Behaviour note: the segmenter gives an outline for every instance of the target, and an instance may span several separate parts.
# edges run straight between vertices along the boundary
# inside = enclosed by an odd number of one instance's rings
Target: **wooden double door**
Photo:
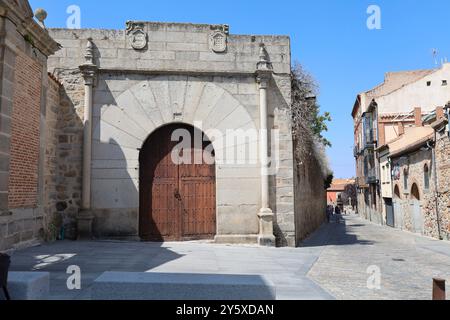
[[[213,157],[211,143],[203,141],[204,134],[191,126],[185,125],[168,125],[158,130],[150,136],[140,151],[140,236],[143,241],[184,241],[189,240],[212,239],[216,233],[216,191],[215,165],[204,161],[203,153],[206,152]],[[188,133],[176,141],[172,141],[172,134],[177,130],[183,130],[178,132]],[[180,144],[181,140],[189,138],[190,148],[176,149]],[[194,144],[194,137],[202,137],[202,143]]]

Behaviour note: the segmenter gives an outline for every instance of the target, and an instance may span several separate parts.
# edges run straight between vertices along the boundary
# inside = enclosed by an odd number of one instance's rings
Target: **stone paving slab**
[[[275,283],[277,294],[277,299],[334,299],[331,295],[310,279],[306,277],[306,273],[317,258],[310,249],[274,248],[262,248],[254,246],[219,245],[202,242],[172,243],[107,242],[77,242],[63,241],[18,251],[13,254],[11,269],[23,271],[33,270],[46,271],[50,272],[51,278],[50,289],[51,299],[91,299],[90,290],[94,280],[106,271],[129,272],[176,273],[240,275],[258,275],[263,276]],[[69,276],[66,271],[69,265],[77,265],[81,268],[82,276],[82,291],[68,291],[66,281]]]

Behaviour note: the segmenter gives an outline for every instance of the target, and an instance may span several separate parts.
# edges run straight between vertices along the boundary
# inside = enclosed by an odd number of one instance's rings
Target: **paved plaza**
[[[265,248],[250,246],[218,245],[206,242],[160,243],[121,242],[109,241],[80,242],[62,241],[18,251],[12,254],[12,271],[47,271],[51,273],[51,299],[90,299],[90,286],[96,278],[106,271],[182,273],[264,275],[276,285],[278,299],[431,299],[432,277],[440,277],[450,280],[450,244],[433,240],[385,227],[374,225],[355,216],[346,216],[339,224],[335,221],[323,227],[310,238],[299,248]],[[67,268],[72,265],[80,266],[82,274],[82,290],[68,290],[66,284],[68,277]],[[370,276],[367,272],[369,266],[376,266],[381,272],[380,289],[367,289],[367,281]]]

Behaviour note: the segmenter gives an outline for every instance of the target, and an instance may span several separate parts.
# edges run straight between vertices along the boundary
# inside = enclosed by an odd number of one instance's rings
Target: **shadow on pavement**
[[[330,245],[338,246],[339,245],[373,245],[376,243],[373,241],[363,240],[358,238],[357,236],[351,233],[353,228],[365,226],[360,224],[349,225],[345,217],[335,215],[330,223],[324,224],[321,228],[300,244],[300,247],[320,247]]]
[[[35,271],[50,272],[50,297],[58,299],[78,299],[89,298],[89,288],[95,279],[106,271],[129,272],[146,272],[174,260],[179,259],[183,256],[166,248],[160,243],[132,242],[97,241],[88,242],[76,241],[60,241],[52,243],[17,251],[12,253],[10,271]],[[83,291],[67,291],[67,279],[71,275],[67,273],[69,266],[75,266],[80,267]]]

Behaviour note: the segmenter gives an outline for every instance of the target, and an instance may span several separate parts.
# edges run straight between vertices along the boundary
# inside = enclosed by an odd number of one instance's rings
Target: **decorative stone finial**
[[[266,62],[268,61],[267,56],[268,56],[265,46],[264,42],[259,44],[260,48],[260,52],[259,54],[260,62]]]
[[[87,40],[87,44],[85,53],[85,57],[86,63],[93,64],[94,64],[94,45],[92,41],[92,38],[88,38]]]
[[[84,78],[86,84],[94,84],[94,80],[98,69],[94,61],[94,44],[92,40],[92,38],[88,38],[87,41],[86,49],[84,57],[85,57],[85,63],[80,66],[79,67],[81,71]]]
[[[41,27],[45,29],[45,24],[44,22],[48,15],[46,11],[44,9],[40,8],[38,8],[37,10],[36,8],[34,15],[35,17],[38,21],[41,26]]]
[[[259,61],[257,65],[257,70],[262,71],[272,71],[273,68],[267,51],[264,43],[260,43]]]

